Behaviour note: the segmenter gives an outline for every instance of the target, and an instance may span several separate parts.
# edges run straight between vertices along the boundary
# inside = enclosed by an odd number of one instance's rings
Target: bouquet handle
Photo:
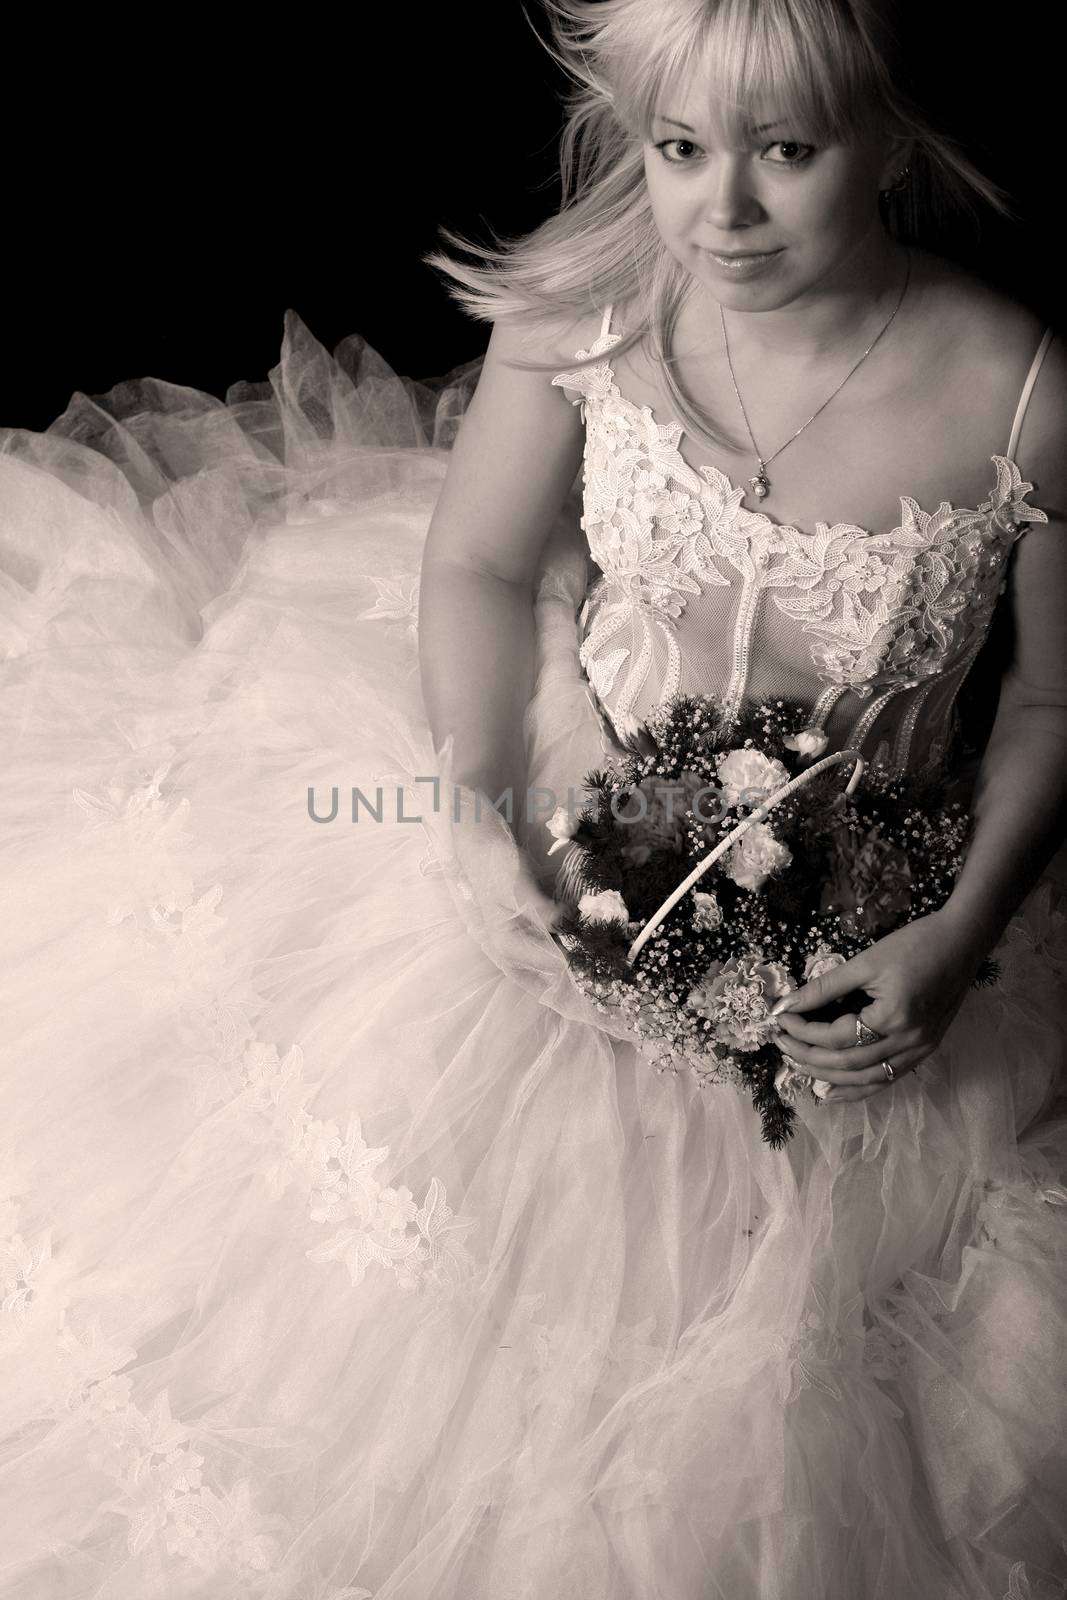
[[[626,961],[631,966],[647,941],[673,908],[714,862],[754,825],[763,820],[778,804],[805,784],[818,772],[845,761],[852,761],[854,766],[844,793],[851,796],[861,777],[866,763],[857,750],[845,749],[826,756],[783,786],[736,826],[696,865],[685,879],[658,908],[648,920],[629,948]]]

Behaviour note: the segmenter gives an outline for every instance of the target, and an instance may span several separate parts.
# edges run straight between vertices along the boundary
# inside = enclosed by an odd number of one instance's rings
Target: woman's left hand
[[[833,1086],[825,1095],[834,1102],[863,1099],[892,1087],[893,1082],[915,1069],[936,1047],[963,1002],[985,953],[966,937],[960,925],[936,911],[891,932],[858,955],[800,986],[789,996],[788,1009],[775,1014],[781,1030],[774,1039],[801,1073]],[[866,991],[872,1001],[829,1023],[808,1020],[797,1012],[815,1009],[858,990]],[[856,1017],[882,1037],[867,1044],[857,1045]],[[881,1063],[889,1060],[895,1079],[888,1080]]]

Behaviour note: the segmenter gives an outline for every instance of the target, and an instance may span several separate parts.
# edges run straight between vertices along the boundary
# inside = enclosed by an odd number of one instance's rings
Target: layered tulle
[[[657,1073],[578,992],[536,912],[513,834],[489,812],[478,825],[430,740],[419,693],[416,623],[420,551],[476,365],[426,385],[399,379],[357,338],[329,356],[291,312],[272,382],[214,397],[149,380],[73,404],[46,434],[0,434],[1,844],[4,1067],[0,1111],[0,1596],[20,1600],[632,1600],[1052,1600],[1067,1579],[1062,1529],[1067,1421],[1067,1122],[1062,1107],[1067,920],[1051,877],[1030,894],[997,950],[999,984],[973,991],[922,1071],[866,1103],[801,1109],[796,1139],[776,1154],[743,1096]],[[610,749],[578,667],[575,615],[587,581],[572,502],[551,536],[538,586],[538,679],[527,717],[531,785],[560,796]]]

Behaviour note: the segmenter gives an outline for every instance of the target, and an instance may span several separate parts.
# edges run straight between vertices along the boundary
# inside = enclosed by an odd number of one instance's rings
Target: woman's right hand
[[[554,899],[538,879],[532,865],[524,865],[522,871],[522,902],[529,910],[532,916],[552,935],[557,929],[565,907]]]
[[[515,838],[513,831],[494,815],[491,802],[484,791],[476,792],[466,782],[453,786],[451,829],[453,847],[457,852],[462,871],[474,885],[498,880],[501,894],[550,936],[556,929],[566,908],[552,896],[556,863],[540,860]],[[505,885],[504,877],[512,879],[509,887]]]

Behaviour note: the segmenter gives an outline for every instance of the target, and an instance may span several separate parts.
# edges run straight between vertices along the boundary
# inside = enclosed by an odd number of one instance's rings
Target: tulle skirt
[[[5,1600],[1049,1600],[1064,1593],[1067,1405],[1067,1120],[1062,1103],[1067,916],[1051,873],[1029,895],[996,950],[1000,982],[972,990],[923,1070],[867,1102],[800,1109],[796,1138],[780,1153],[764,1145],[752,1106],[732,1089],[660,1074],[575,989],[560,951],[533,911],[513,836],[499,817],[461,826],[421,709],[416,634],[420,550],[478,363],[423,385],[399,377],[356,336],[330,356],[291,312],[271,382],[214,396],[148,379],[74,401],[47,433],[0,432],[0,649],[3,1040],[0,1123],[0,1592]],[[578,665],[575,614],[587,577],[571,503],[550,538],[537,590],[538,676],[526,723],[531,781],[561,793],[605,757],[605,738]]]

